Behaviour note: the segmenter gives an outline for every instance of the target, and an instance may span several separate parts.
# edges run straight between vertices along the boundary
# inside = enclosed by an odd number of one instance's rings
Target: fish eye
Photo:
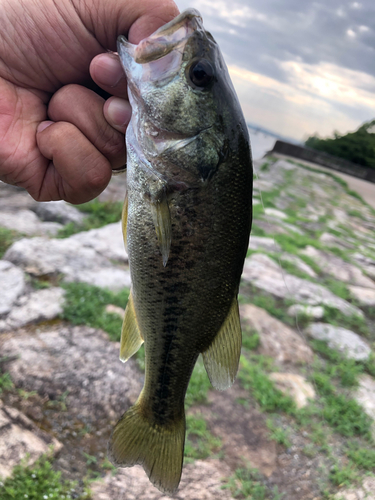
[[[214,70],[211,64],[208,60],[204,59],[200,59],[193,62],[189,69],[189,79],[193,86],[193,87],[201,89],[206,88],[210,85],[214,78]]]

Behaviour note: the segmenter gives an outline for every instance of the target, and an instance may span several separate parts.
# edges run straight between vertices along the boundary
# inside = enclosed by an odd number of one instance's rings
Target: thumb
[[[73,2],[78,13],[87,30],[92,33],[102,46],[109,50],[116,51],[116,43],[117,37],[121,34],[125,34],[131,43],[139,43],[139,41],[153,33],[157,29],[171,20],[179,14],[179,10],[173,0],[94,0],[88,9],[86,3],[79,0],[74,0]]]

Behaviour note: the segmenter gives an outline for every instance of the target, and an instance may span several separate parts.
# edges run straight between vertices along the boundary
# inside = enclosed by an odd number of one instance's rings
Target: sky
[[[342,134],[356,130],[363,122],[375,119],[375,1],[305,0],[175,0],[180,10],[193,7],[201,13],[206,29],[210,31],[220,46],[241,104],[246,120],[284,136],[301,141],[316,133],[323,137],[332,136],[335,130]]]

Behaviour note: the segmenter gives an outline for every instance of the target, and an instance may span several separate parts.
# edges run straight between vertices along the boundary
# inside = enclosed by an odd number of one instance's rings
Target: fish
[[[205,30],[199,11],[188,9],[135,46],[123,36],[119,37],[117,50],[127,78],[132,117],[126,133],[127,161],[127,193],[123,211],[123,233],[128,255],[132,283],[121,334],[120,359],[125,363],[144,343],[145,355],[145,376],[143,388],[135,404],[126,411],[113,429],[108,446],[108,457],[116,467],[129,467],[138,464],[143,467],[153,485],[164,493],[171,494],[177,490],[182,473],[185,433],[184,399],[195,363],[201,353],[209,379],[215,389],[224,390],[233,383],[238,369],[241,346],[241,329],[237,297],[252,224],[252,158],[247,126],[219,46],[209,32]]]

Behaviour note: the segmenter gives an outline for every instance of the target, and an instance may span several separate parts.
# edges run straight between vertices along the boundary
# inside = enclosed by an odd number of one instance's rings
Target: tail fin
[[[165,427],[154,425],[142,414],[141,406],[139,401],[125,413],[116,425],[110,438],[108,449],[109,458],[114,465],[121,467],[130,467],[136,464],[142,465],[150,480],[156,488],[165,493],[170,494],[174,493],[177,489],[180,481],[182,469],[185,434],[185,418],[184,414],[171,426]]]

